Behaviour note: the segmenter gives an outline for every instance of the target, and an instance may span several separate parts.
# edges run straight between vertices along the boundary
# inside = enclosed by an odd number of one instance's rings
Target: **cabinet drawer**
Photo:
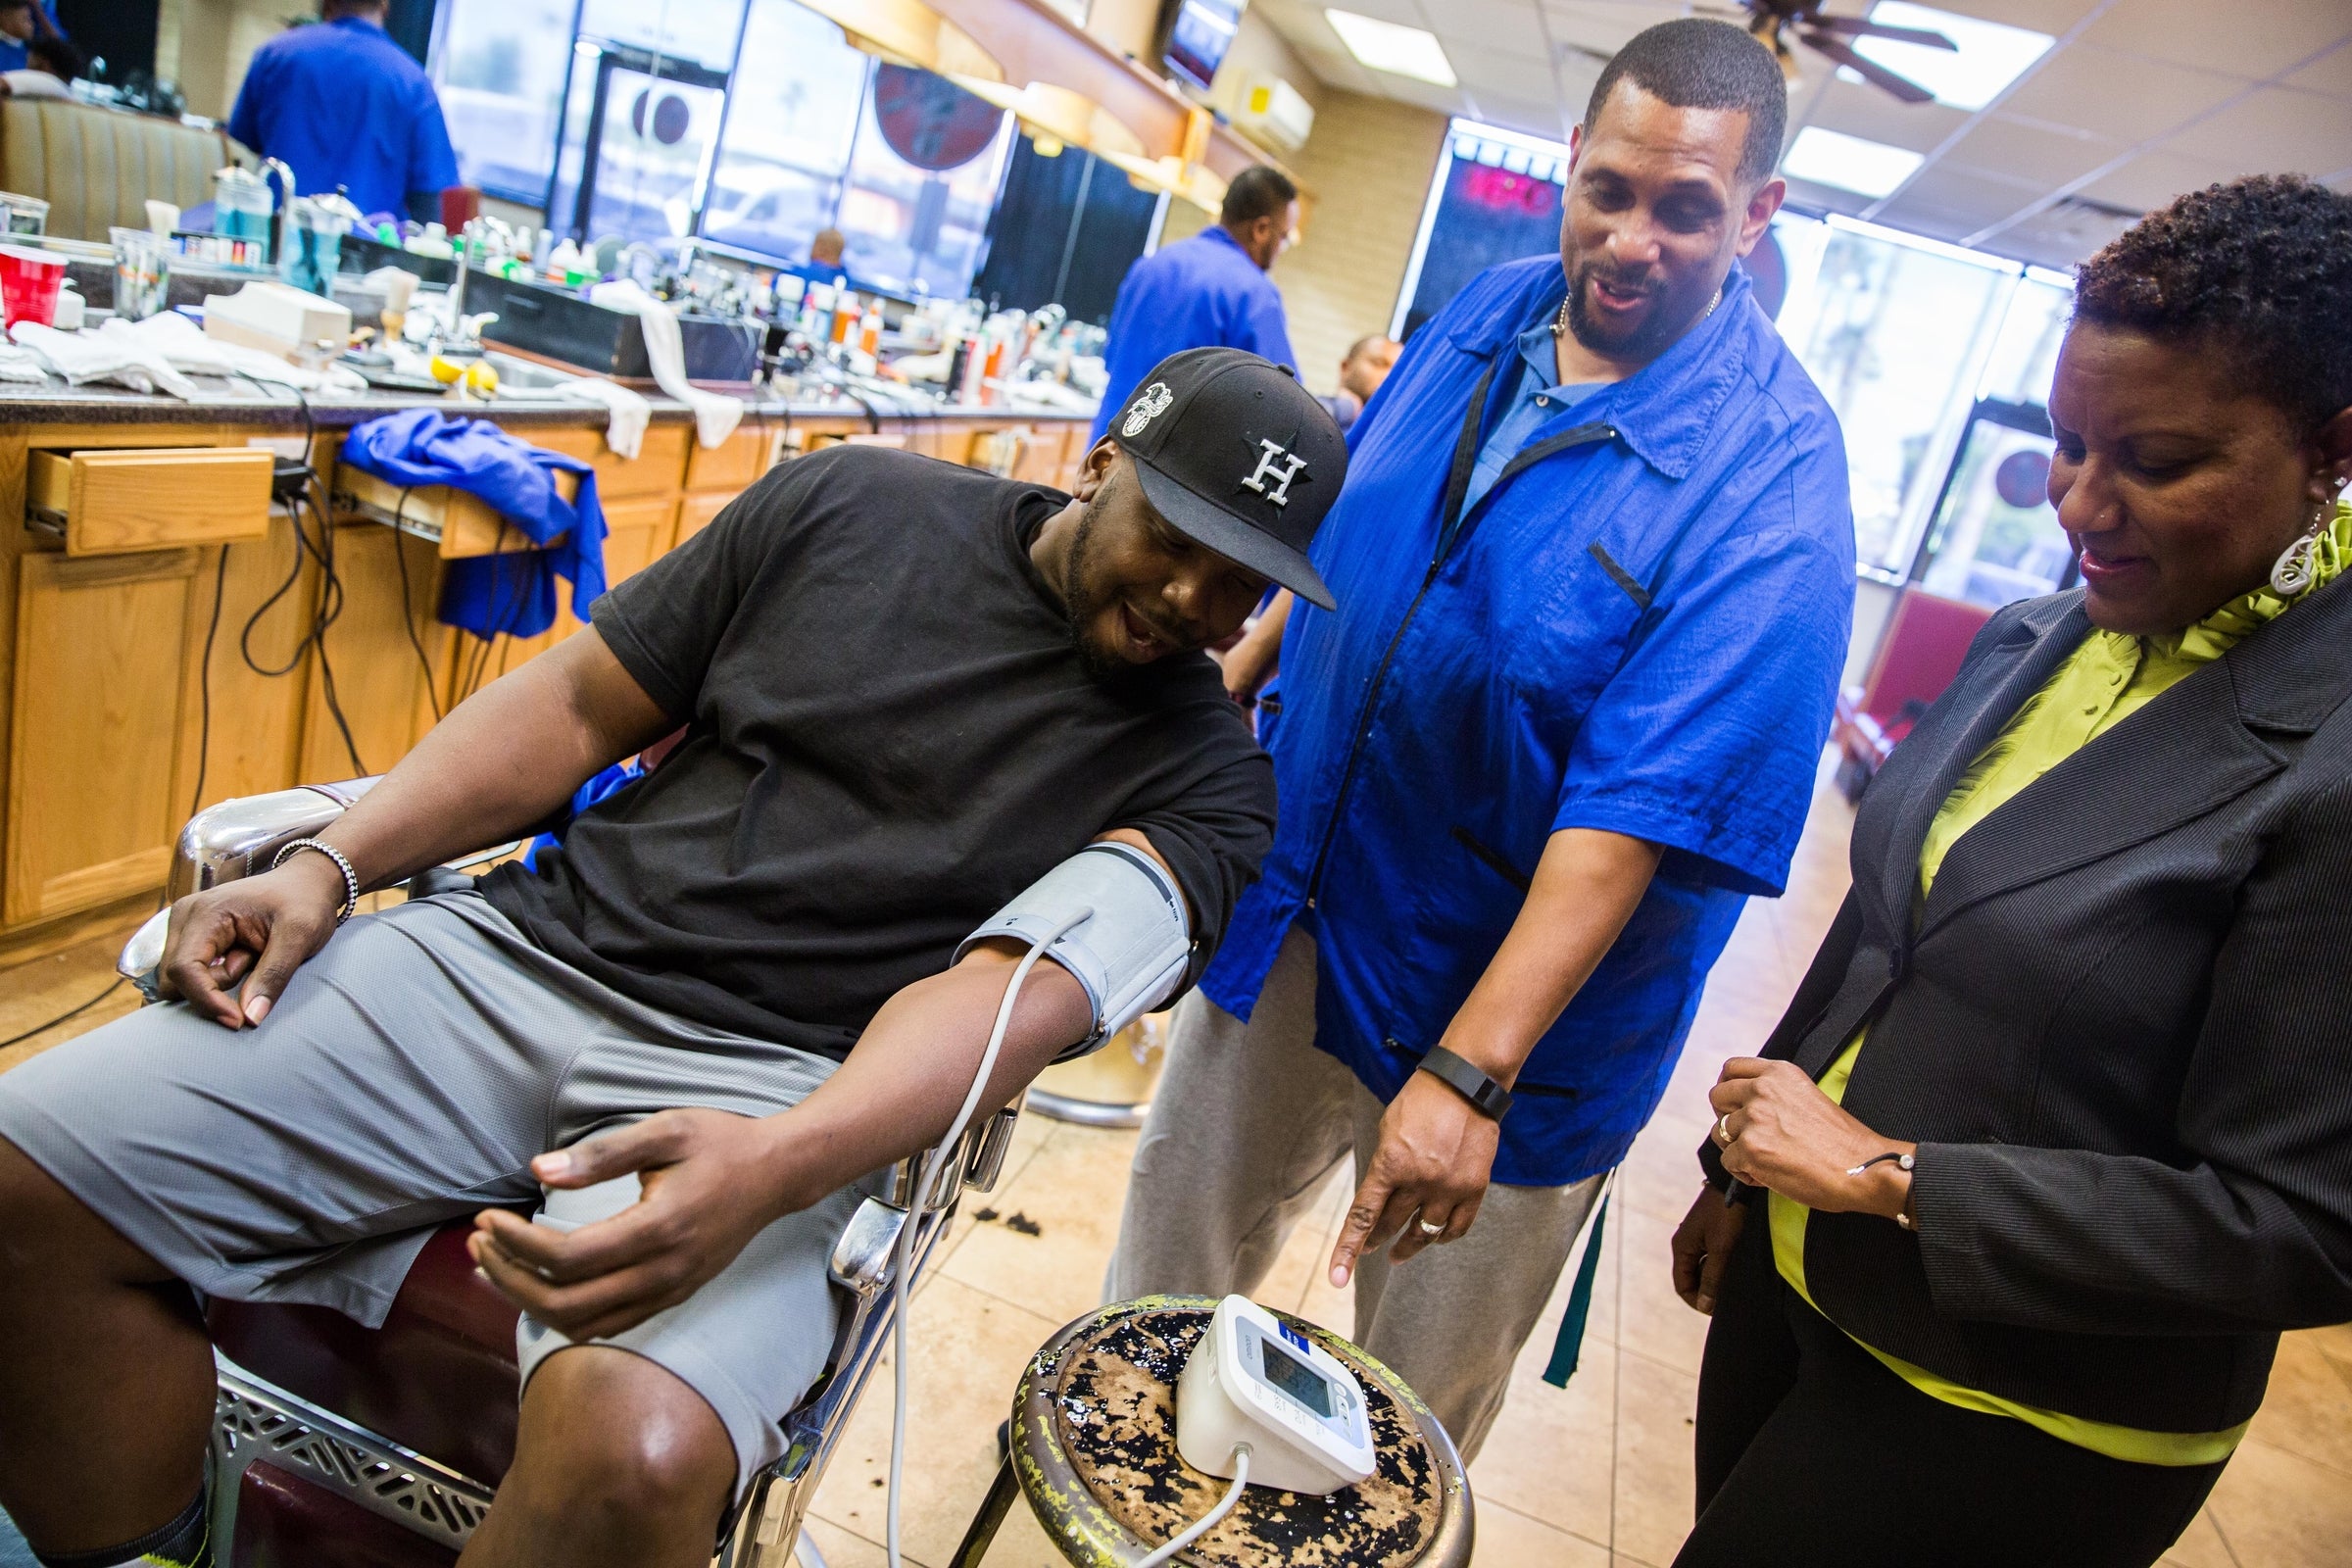
[[[26,518],[62,531],[68,555],[76,557],[138,553],[185,545],[258,541],[268,536],[273,456],[268,448],[207,447],[85,450],[71,452],[34,451],[27,454]]]
[[[435,543],[440,559],[460,559],[544,548],[478,498],[448,486],[402,487],[350,466],[339,466],[335,483],[339,504],[345,498],[361,515],[397,526],[402,531]],[[554,476],[559,495],[569,501],[576,496],[579,480],[576,474],[559,472]]]
[[[681,487],[691,441],[691,425],[680,422],[656,422],[646,430],[638,458],[625,460],[610,449],[601,429],[525,429],[515,433],[537,445],[592,463],[597,473],[601,498],[607,502],[639,496],[673,494]]]
[[[688,490],[741,491],[764,475],[777,460],[782,441],[782,429],[754,418],[717,447],[705,450],[696,444],[688,454],[685,485]]]

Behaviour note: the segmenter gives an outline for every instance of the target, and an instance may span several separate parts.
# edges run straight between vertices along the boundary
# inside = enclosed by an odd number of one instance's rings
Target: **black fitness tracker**
[[[1498,1122],[1513,1102],[1511,1093],[1471,1062],[1441,1046],[1431,1048],[1418,1064],[1419,1070],[1428,1072],[1458,1092],[1480,1112]]]

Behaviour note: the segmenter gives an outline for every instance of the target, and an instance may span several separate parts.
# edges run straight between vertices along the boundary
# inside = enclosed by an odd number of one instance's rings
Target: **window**
[[[1440,163],[1392,332],[1401,340],[1415,331],[1478,272],[1500,263],[1558,250],[1568,153],[1565,145],[1456,120]]]
[[[754,0],[744,29],[742,57],[751,66],[736,78],[731,109],[715,167],[703,231],[716,241],[766,255],[805,260],[809,239],[831,221],[855,136],[871,61],[847,43],[839,28],[791,0]]]
[[[500,196],[536,206],[545,201],[569,59],[575,0],[449,0],[433,57],[433,74],[464,180]]]
[[[2002,313],[2022,269],[2012,263],[1841,220],[1827,223],[1789,217],[1776,221],[1789,257],[1790,291],[1778,322],[1783,335],[1822,391],[1843,428],[1859,562],[1864,569],[1892,582],[1907,575],[1968,414]]]
[[[578,24],[579,35],[725,73],[734,65],[737,39],[744,18],[740,0],[582,0]]]
[[[745,30],[733,103],[714,170],[702,231],[716,242],[799,262],[818,229],[837,226],[846,238],[845,270],[860,282],[904,294],[961,295],[973,277],[1012,134],[1007,117],[940,76],[907,67],[878,64],[848,45],[837,27],[790,0],[754,0]]]

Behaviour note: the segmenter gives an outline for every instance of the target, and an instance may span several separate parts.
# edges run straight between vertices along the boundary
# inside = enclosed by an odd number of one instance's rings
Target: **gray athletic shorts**
[[[699,1106],[764,1116],[798,1104],[835,1068],[828,1058],[675,1019],[627,999],[535,948],[478,894],[458,892],[354,919],[295,975],[264,1025],[232,1034],[177,1004],[146,1007],[0,1074],[0,1133],[161,1265],[210,1297],[329,1305],[377,1327],[433,1227],[488,1205],[524,1203],[544,1196],[526,1166],[532,1156],[666,1108]],[[780,1420],[821,1374],[838,1323],[826,1263],[861,1197],[862,1183],[771,1225],[697,1295],[610,1342],[659,1363],[696,1390],[722,1419],[735,1448],[740,1483],[783,1453]],[[525,1317],[516,1336],[524,1379],[567,1340]],[[634,1177],[562,1200],[573,1219],[634,1200]]]

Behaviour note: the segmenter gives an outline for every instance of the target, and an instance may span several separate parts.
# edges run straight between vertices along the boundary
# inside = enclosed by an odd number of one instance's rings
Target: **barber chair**
[[[451,1564],[485,1515],[514,1452],[519,1389],[514,1341],[518,1311],[475,1272],[464,1243],[469,1220],[440,1228],[412,1268],[382,1328],[370,1331],[329,1307],[211,1300],[205,1308],[220,1372],[212,1446],[213,1540],[230,1544],[221,1568],[439,1568]],[[944,1200],[916,1209],[918,1155],[894,1166],[882,1196],[864,1200],[831,1254],[830,1275],[844,1306],[828,1367],[798,1408],[783,1415],[786,1454],[755,1479],[715,1547],[712,1568],[788,1568],[797,1553],[807,1568],[824,1568],[801,1522],[833,1450],[890,1335],[902,1294],[891,1289],[901,1229],[912,1224],[915,1278],[946,1232],[961,1189],[991,1191],[1001,1172],[1018,1111],[1008,1107],[970,1129],[956,1153],[960,1182],[943,1182]],[[377,781],[362,779],[224,802],[196,815],[181,832],[169,885],[169,900],[266,869],[284,843],[321,831]],[[170,909],[150,918],[124,949],[118,967],[153,1002]],[[405,885],[414,897],[464,885],[465,871],[518,848],[509,843],[421,873]]]

